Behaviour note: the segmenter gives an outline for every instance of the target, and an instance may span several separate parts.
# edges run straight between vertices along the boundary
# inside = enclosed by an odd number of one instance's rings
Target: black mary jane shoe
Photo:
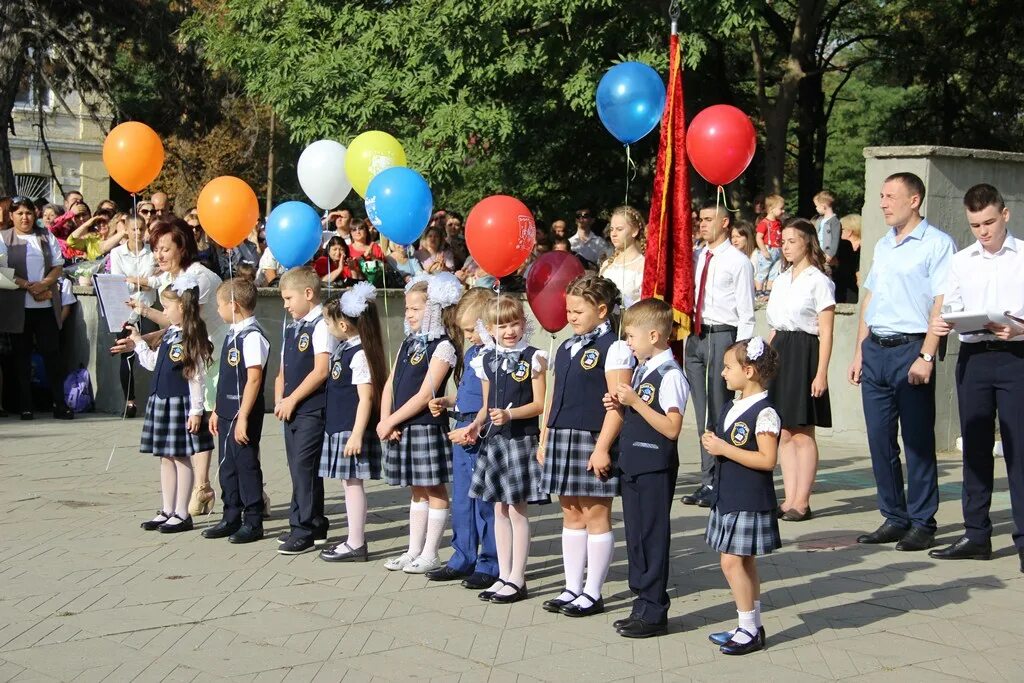
[[[151,531],[156,530],[171,517],[173,513],[168,513],[161,511],[157,511],[157,517],[163,517],[163,519],[148,520],[141,523],[140,526],[143,530]]]
[[[366,562],[368,559],[368,545],[365,541],[363,545],[357,548],[352,548],[347,542],[343,542],[330,549],[322,550],[319,555],[320,559],[327,562]]]
[[[495,595],[496,591],[488,590],[484,590],[478,594],[478,597],[481,601],[490,602]],[[500,578],[495,581],[504,585],[507,583]]]
[[[581,607],[571,603],[567,604],[560,608],[560,613],[566,616],[576,618],[581,617],[585,617],[603,613],[605,608],[602,596],[596,599],[584,592],[580,597],[585,597],[592,603],[587,607]]]
[[[618,635],[628,638],[642,639],[659,636],[667,634],[668,630],[667,622],[656,623],[648,622],[642,619],[637,619],[630,622],[617,630]]]
[[[456,570],[446,564],[438,568],[426,572],[424,575],[428,581],[443,582],[453,581],[465,579],[468,575],[464,572]],[[493,583],[492,579],[492,582],[481,588],[485,588]]]
[[[179,533],[194,530],[193,521],[191,515],[188,515],[184,518],[182,518],[175,513],[170,517],[182,520],[176,524],[169,524],[165,522],[158,527],[158,531],[162,533]]]
[[[496,593],[491,596],[490,602],[496,604],[511,604],[526,599],[528,595],[526,584],[521,587],[513,583],[505,581],[505,585],[514,589],[514,593],[506,595]]]
[[[564,587],[560,593],[567,593],[572,596],[569,600],[561,600],[556,598],[545,601],[542,605],[543,610],[553,613],[560,613],[561,608],[569,604],[574,600],[580,596]]]
[[[241,528],[241,522],[230,522],[222,520],[214,526],[203,530],[201,534],[204,538],[211,539],[217,539],[229,537]]]
[[[720,651],[724,654],[729,655],[744,655],[764,649],[766,646],[766,638],[762,628],[755,635],[741,628],[736,631],[741,632],[749,637],[750,641],[746,643],[738,643],[733,639],[731,639],[720,647]]]
[[[733,630],[713,633],[708,636],[709,640],[716,645],[720,646],[724,645],[731,640],[733,634]],[[758,633],[762,640],[766,639],[764,627],[763,626],[758,629]]]

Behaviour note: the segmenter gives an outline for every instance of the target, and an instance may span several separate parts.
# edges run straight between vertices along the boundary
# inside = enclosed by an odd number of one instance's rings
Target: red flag
[[[661,298],[671,304],[678,327],[675,335],[678,340],[684,338],[689,334],[694,303],[694,279],[692,253],[692,222],[689,181],[689,166],[685,149],[685,122],[681,54],[677,34],[670,37],[670,59],[666,103],[661,125],[660,140],[649,219],[642,296]]]

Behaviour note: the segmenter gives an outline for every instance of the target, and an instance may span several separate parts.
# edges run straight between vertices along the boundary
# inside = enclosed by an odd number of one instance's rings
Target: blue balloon
[[[377,229],[390,240],[399,244],[408,245],[414,242],[421,234],[430,220],[433,208],[431,191],[427,183],[419,173],[407,167],[391,167],[377,174],[369,183],[365,196],[365,205],[367,216]]]
[[[596,101],[599,118],[611,134],[623,144],[632,144],[647,135],[660,121],[665,106],[666,90],[660,75],[650,66],[637,62],[624,62],[609,69],[602,78],[597,88]]]
[[[302,202],[290,201],[279,205],[271,212],[267,219],[266,230],[267,245],[276,260],[287,269],[308,264],[320,246],[322,233],[320,217],[316,210]]]

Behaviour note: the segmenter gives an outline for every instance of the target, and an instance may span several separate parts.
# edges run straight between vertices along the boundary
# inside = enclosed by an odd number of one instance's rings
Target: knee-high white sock
[[[349,548],[356,549],[362,547],[365,543],[365,528],[367,512],[367,501],[362,479],[346,479],[345,484],[345,504],[348,533],[346,542]]]
[[[175,479],[176,479],[175,511],[179,518],[184,519],[188,517],[188,506],[194,481],[194,473],[191,461],[188,457],[183,458],[174,458]],[[178,521],[171,519],[172,524]]]
[[[443,535],[448,515],[448,508],[429,508],[425,542],[422,550],[420,556],[429,559],[436,559],[439,545]]]
[[[428,522],[429,503],[426,499],[421,501],[413,501],[410,505],[410,513],[409,542],[407,553],[414,558],[419,556],[423,549],[426,537]]]
[[[578,596],[582,592],[587,561],[588,545],[588,534],[586,529],[575,529],[563,528],[562,537],[562,544],[563,564],[565,576],[565,588]],[[557,598],[560,600],[571,601],[574,597],[564,593]]]
[[[603,585],[607,575],[614,553],[614,533],[610,531],[602,534],[589,534],[587,540],[587,579],[583,592],[595,599],[600,598]],[[585,597],[581,606],[588,606]]]
[[[529,554],[530,544],[530,524],[527,512],[527,507],[525,503],[509,507],[509,515],[511,523],[512,541],[511,569],[508,580],[519,586],[524,586],[526,581],[525,572]]]

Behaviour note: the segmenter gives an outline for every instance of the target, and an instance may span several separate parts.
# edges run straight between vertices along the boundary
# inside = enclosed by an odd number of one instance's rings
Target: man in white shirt
[[[949,546],[928,553],[935,559],[990,559],[992,550],[989,511],[993,489],[995,421],[998,414],[1015,528],[1013,537],[1024,573],[1024,429],[1024,324],[1019,321],[1024,315],[1024,243],[1010,234],[1007,228],[1010,214],[998,189],[985,183],[971,187],[963,198],[968,222],[977,242],[953,255],[946,281],[943,310],[1013,316],[976,330],[952,326],[939,315],[932,317],[931,331],[940,337],[957,330],[961,344],[955,373],[963,444],[963,479],[962,502],[965,534]]]
[[[684,370],[690,389],[699,436],[707,429],[713,429],[721,408],[731,396],[721,375],[725,351],[735,341],[751,338],[754,330],[754,274],[751,259],[730,244],[731,223],[727,210],[709,201],[701,209],[699,215],[699,230],[705,246],[695,253],[695,306],[690,335],[686,341],[684,355]],[[681,498],[684,504],[709,507],[715,460],[701,445],[701,485],[692,493]]]
[[[591,265],[597,270],[601,265],[613,252],[612,247],[601,237],[592,232],[595,219],[593,212],[588,207],[576,211],[576,220],[577,232],[569,238],[571,251]]]

